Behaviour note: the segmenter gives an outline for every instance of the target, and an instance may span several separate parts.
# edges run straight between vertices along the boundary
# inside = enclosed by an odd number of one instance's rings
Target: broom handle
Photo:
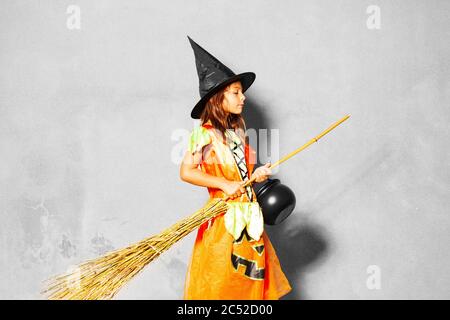
[[[269,167],[271,169],[279,165],[285,161],[292,157],[312,144],[316,142],[326,134],[332,130],[350,117],[350,115],[346,115],[338,121],[336,122],[327,129],[306,143],[301,147],[295,150],[273,164]],[[255,178],[253,178],[249,180],[242,186],[245,187],[249,185],[254,182]],[[230,196],[227,196],[222,200],[226,201],[230,199]]]

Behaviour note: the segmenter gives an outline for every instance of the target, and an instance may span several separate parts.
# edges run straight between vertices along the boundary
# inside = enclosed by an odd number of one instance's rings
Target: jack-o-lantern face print
[[[244,229],[240,237],[233,242],[233,251],[231,257],[231,262],[236,272],[240,272],[244,276],[254,280],[264,280],[265,273],[264,244],[262,236],[259,241],[252,239]]]

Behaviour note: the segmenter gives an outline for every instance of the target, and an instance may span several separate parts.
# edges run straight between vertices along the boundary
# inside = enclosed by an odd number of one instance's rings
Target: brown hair
[[[235,114],[225,111],[222,105],[224,99],[225,93],[229,86],[228,86],[218,92],[209,99],[200,117],[201,121],[201,126],[209,120],[210,120],[213,127],[221,133],[221,136],[225,144],[225,133],[226,129],[233,129],[238,135],[243,143],[245,142],[245,135],[246,127],[245,122],[241,114]]]

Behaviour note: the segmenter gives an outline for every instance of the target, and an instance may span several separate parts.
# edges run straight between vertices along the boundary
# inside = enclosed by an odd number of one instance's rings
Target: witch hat
[[[201,98],[191,111],[191,117],[195,119],[199,119],[204,108],[208,100],[216,93],[228,85],[239,80],[241,82],[243,93],[251,86],[257,76],[252,72],[246,72],[237,75],[217,59],[201,47],[188,36],[188,38],[193,49],[196,61],[196,65],[199,82],[199,90]]]

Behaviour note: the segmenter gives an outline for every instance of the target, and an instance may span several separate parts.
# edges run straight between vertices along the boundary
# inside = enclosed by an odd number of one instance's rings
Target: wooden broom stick
[[[350,117],[350,115],[346,115],[338,121],[333,124],[327,129],[306,143],[304,145],[285,156],[273,164],[269,167],[271,169],[279,165],[285,161],[292,157],[312,144],[316,142],[326,134],[332,130]],[[254,182],[255,178],[253,178],[249,180],[242,186],[245,187],[249,185]],[[223,200],[226,201],[229,199],[229,196],[228,196]]]

